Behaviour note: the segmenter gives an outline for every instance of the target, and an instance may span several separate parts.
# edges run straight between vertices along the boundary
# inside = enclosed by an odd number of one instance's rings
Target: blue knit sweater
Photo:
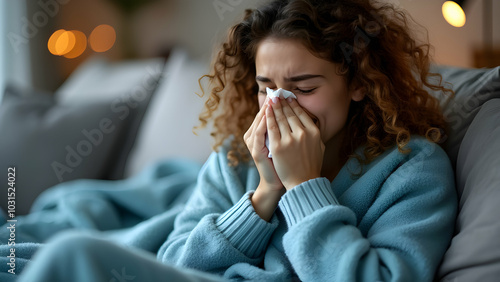
[[[407,147],[412,149],[410,154],[401,154],[396,147],[386,151],[368,165],[364,166],[359,178],[352,178],[350,172],[360,172],[361,168],[354,159],[349,160],[332,182],[325,178],[312,179],[295,187],[283,196],[270,222],[264,221],[256,214],[249,199],[259,183],[259,173],[252,163],[242,164],[234,168],[227,165],[227,148],[222,148],[219,153],[213,153],[203,167],[198,179],[197,187],[185,210],[177,217],[174,229],[158,253],[158,259],[165,262],[221,275],[228,279],[262,281],[290,281],[297,277],[303,281],[431,281],[453,234],[457,205],[453,171],[446,153],[438,146],[419,136],[413,136]]]

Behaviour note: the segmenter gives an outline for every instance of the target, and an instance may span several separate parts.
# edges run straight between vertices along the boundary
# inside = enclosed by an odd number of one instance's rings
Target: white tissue
[[[281,97],[285,99],[289,98],[293,98],[296,99],[297,97],[290,91],[280,88],[274,91],[268,87],[266,87],[267,96],[274,102]],[[269,139],[266,131],[266,135],[265,144],[269,151],[268,158],[272,158],[272,155],[271,150],[269,146]]]
[[[266,87],[267,96],[271,99],[275,97],[277,98],[282,97],[285,99],[291,97],[296,99],[297,97],[290,91],[280,88],[274,91],[268,87]],[[275,101],[274,99],[273,102]]]

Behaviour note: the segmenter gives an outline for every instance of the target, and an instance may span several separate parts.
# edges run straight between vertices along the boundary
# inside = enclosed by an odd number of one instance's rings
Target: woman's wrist
[[[260,183],[256,190],[253,194],[251,198],[251,202],[254,209],[257,214],[264,220],[269,221],[274,213],[274,212],[277,207],[282,195],[287,191],[284,188],[279,190],[274,189],[270,189],[264,184]]]
[[[315,179],[320,177],[322,176],[309,176],[311,177],[306,177],[303,179],[295,179],[288,182],[283,182],[283,184],[287,191],[288,191],[299,185],[312,179]]]

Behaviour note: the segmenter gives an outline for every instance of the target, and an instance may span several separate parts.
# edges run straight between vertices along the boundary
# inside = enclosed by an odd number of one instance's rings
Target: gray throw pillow
[[[0,183],[7,183],[7,171],[9,167],[16,167],[16,213],[20,215],[28,213],[34,199],[47,188],[62,182],[81,178],[108,179],[120,176],[118,169],[121,157],[121,176],[123,171],[126,155],[132,146],[130,138],[135,136],[140,120],[152,93],[147,93],[140,97],[125,95],[123,99],[103,102],[92,102],[73,105],[58,105],[52,96],[46,93],[23,90],[12,86],[7,86],[0,108],[0,131],[3,135],[0,139]],[[7,211],[7,193],[0,193],[0,206]]]
[[[459,212],[456,225],[456,233],[449,248],[446,253],[438,274],[442,281],[498,281],[500,274],[500,222],[497,218],[500,214],[500,105],[500,99],[494,99],[484,103],[470,125],[463,139],[458,155],[456,171],[457,189],[459,196]]]
[[[455,167],[460,145],[465,134],[469,126],[483,104],[487,101],[494,98],[500,98],[500,67],[488,69],[469,69],[436,65],[431,68],[431,72],[437,72],[441,74],[444,82],[448,83],[455,92],[455,97],[449,97],[437,92],[430,91],[431,94],[438,98],[444,115],[449,125],[449,131],[443,146],[449,157]]]

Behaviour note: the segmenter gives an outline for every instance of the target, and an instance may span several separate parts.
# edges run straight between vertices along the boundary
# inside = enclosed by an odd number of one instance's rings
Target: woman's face
[[[262,106],[266,97],[266,87],[273,89],[280,88],[291,91],[297,96],[297,101],[306,111],[320,129],[322,141],[324,145],[339,133],[346,123],[351,100],[360,101],[365,97],[360,89],[352,90],[348,88],[344,77],[337,75],[337,65],[314,56],[309,50],[298,41],[285,39],[277,39],[269,38],[261,42],[258,47],[255,61],[256,67],[256,80],[259,86],[259,105]]]

